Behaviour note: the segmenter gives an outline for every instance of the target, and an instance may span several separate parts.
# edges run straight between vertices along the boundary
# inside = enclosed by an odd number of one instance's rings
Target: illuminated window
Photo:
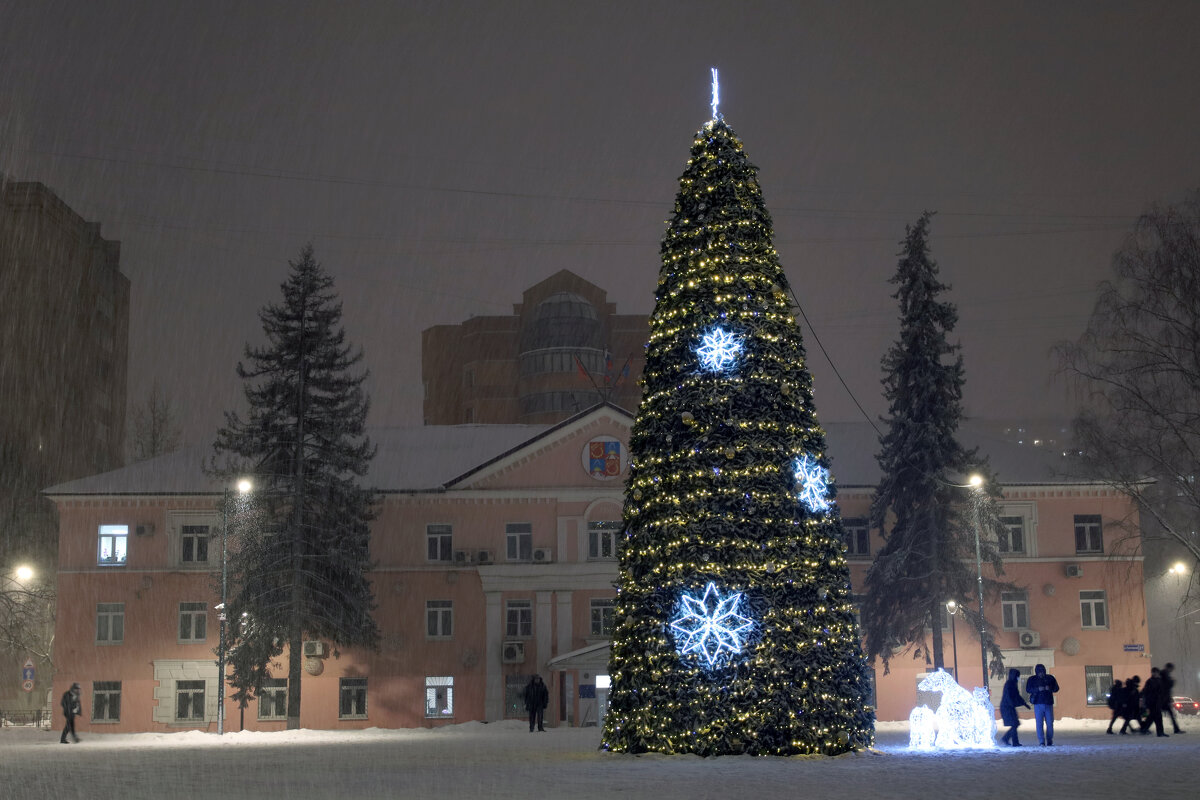
[[[453,716],[453,677],[425,677],[425,717],[430,718],[445,718]]]
[[[127,556],[128,525],[100,525],[98,537],[98,566],[121,566],[125,564]]]
[[[1110,692],[1114,683],[1113,671],[1111,666],[1085,666],[1085,679],[1086,701],[1088,706],[1106,706]]]

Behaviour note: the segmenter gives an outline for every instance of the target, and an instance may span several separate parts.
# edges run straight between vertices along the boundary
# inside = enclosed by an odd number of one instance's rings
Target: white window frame
[[[1009,556],[1026,554],[1028,547],[1028,538],[1026,530],[1026,520],[1022,515],[1001,514],[1000,519],[1001,527],[997,544],[998,550],[1001,554]],[[1014,541],[1019,538],[1019,547],[1014,546]]]
[[[1081,630],[1105,630],[1109,629],[1107,606],[1107,594],[1105,590],[1080,590]],[[1103,622],[1097,623],[1097,616],[1103,617]]]
[[[449,719],[454,717],[454,678],[450,676],[426,676],[425,681],[425,717],[429,719]]]
[[[871,554],[870,541],[870,529],[867,519],[860,517],[843,519],[844,542],[846,547],[846,557],[852,559],[869,558]]]
[[[525,562],[532,561],[532,523],[506,523],[506,561]]]
[[[128,555],[129,526],[120,524],[101,524],[98,529],[97,566],[123,566],[127,563]]]
[[[1008,631],[1025,629],[1029,628],[1029,608],[1028,593],[1023,590],[1001,593],[1002,629]]]
[[[190,521],[179,525],[179,540],[180,544],[179,565],[183,567],[190,567],[197,568],[210,566],[213,562],[211,557],[213,552],[212,546],[217,540],[216,531],[212,525],[195,521]],[[204,559],[195,557],[203,543]],[[192,546],[189,559],[189,542]],[[197,529],[191,531],[187,529]]]
[[[453,600],[426,600],[426,638],[434,640],[450,639],[453,634]]]
[[[453,563],[453,526],[446,523],[431,523],[426,525],[426,560],[433,563]]]
[[[121,696],[121,681],[94,681],[92,685],[92,711],[88,724],[111,724],[120,722]],[[115,715],[112,713],[115,706]]]
[[[588,560],[616,560],[618,556],[618,543],[622,525],[621,521],[595,520],[588,523]]]
[[[206,698],[207,682],[202,679],[199,680],[177,680],[175,684],[174,722],[204,722],[206,718]],[[188,706],[193,711],[193,716],[180,716],[180,701],[185,695],[188,699]],[[194,714],[198,706],[199,714]]]
[[[505,636],[509,638],[531,638],[533,634],[533,611],[532,602],[527,599],[514,599],[506,601],[505,608]]]
[[[1085,691],[1085,702],[1088,707],[1107,706],[1109,694],[1114,684],[1113,666],[1103,665],[1085,665],[1084,671]]]
[[[590,603],[590,629],[592,637],[611,637],[615,623],[615,600],[611,598],[591,598]]]
[[[364,719],[368,718],[367,707],[368,677],[343,677],[339,679],[338,712],[338,719]]]
[[[257,719],[265,721],[278,721],[286,719],[287,699],[287,678],[273,678],[269,677],[264,679],[263,686],[259,693],[258,700]]]
[[[124,619],[125,603],[97,603],[96,612],[96,645],[118,645],[123,643]]]
[[[206,602],[181,601],[178,605],[178,636],[177,643],[182,644],[202,643],[207,641],[207,614],[208,608]],[[197,636],[197,627],[202,628]],[[187,626],[185,630],[185,621]]]
[[[1103,527],[1101,515],[1095,514],[1074,514],[1073,528],[1075,537],[1075,554],[1100,554],[1104,553],[1103,534]],[[1080,541],[1081,533],[1085,541],[1085,549],[1080,549]]]

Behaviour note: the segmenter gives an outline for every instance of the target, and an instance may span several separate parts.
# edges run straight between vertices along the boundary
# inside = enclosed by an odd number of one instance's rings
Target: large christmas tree
[[[743,144],[713,109],[715,117],[697,133],[661,250],[662,262],[647,347],[643,399],[631,433],[631,470],[625,493],[626,536],[622,548],[610,671],[612,682],[603,742],[616,751],[717,754],[837,753],[869,746],[874,738],[868,667],[862,654],[823,431],[817,421],[800,329],[792,314],[787,281],[772,243],[772,224]]]

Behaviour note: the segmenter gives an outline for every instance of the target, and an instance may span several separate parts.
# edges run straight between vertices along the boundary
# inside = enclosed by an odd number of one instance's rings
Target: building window
[[[1001,553],[1020,554],[1025,553],[1025,522],[1023,517],[1019,516],[1000,516],[1001,527],[998,540],[998,549]]]
[[[1102,590],[1086,590],[1080,592],[1081,620],[1082,629],[1107,629],[1106,599],[1106,592]]]
[[[206,604],[202,602],[180,602],[179,607],[179,643],[202,642],[206,640]]]
[[[620,521],[591,521],[588,525],[589,544],[588,557],[592,560],[608,560],[617,558],[617,541],[622,526]]]
[[[281,678],[264,678],[262,689],[258,692],[258,720],[286,720],[287,698],[287,679]]]
[[[363,719],[367,717],[367,677],[359,678],[341,678],[339,689],[339,719]]]
[[[505,679],[505,717],[527,717],[528,713],[525,708],[524,697],[524,692],[530,676],[518,674],[506,674]]]
[[[509,600],[506,604],[506,637],[532,637],[532,603],[528,600]]]
[[[846,555],[850,558],[862,558],[870,556],[869,527],[865,518],[851,518],[843,520],[843,533],[846,550]]]
[[[453,604],[451,600],[430,600],[426,602],[427,618],[427,638],[451,638],[453,630]]]
[[[532,561],[532,525],[528,523],[507,523],[506,528],[506,555],[508,561]]]
[[[614,624],[614,612],[615,604],[612,599],[592,599],[590,603],[591,621],[591,636],[612,636]]]
[[[425,677],[425,717],[430,718],[447,718],[453,716],[453,677]]]
[[[121,699],[121,681],[97,681],[93,682],[92,695],[93,704],[90,723],[114,723],[120,721]]]
[[[1017,592],[1001,592],[1001,601],[1003,625],[1004,630],[1013,630],[1029,628],[1028,602],[1027,593],[1023,591]]]
[[[1114,683],[1113,671],[1111,666],[1085,666],[1085,677],[1086,701],[1088,706],[1106,706],[1109,694]]]
[[[176,682],[176,709],[175,720],[180,721],[200,721],[205,719],[205,680],[181,680]]]
[[[98,566],[121,566],[126,563],[127,553],[128,525],[100,525],[99,529],[98,542]]]
[[[209,563],[209,547],[211,532],[210,526],[205,524],[186,524],[180,526],[180,561],[183,566],[203,566]]]
[[[1074,515],[1074,527],[1076,547],[1076,552],[1080,554],[1087,553],[1103,553],[1103,544],[1101,520],[1100,515]]]
[[[451,562],[453,558],[452,545],[452,526],[445,524],[429,524],[427,528],[427,560],[436,561]]]
[[[98,603],[97,607],[96,644],[119,644],[123,642],[124,613],[124,603]]]

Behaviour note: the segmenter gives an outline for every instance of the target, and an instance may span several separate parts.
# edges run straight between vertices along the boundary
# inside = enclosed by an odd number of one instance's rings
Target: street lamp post
[[[951,599],[945,605],[950,616],[952,636],[952,642],[954,670],[953,670],[955,681],[958,682],[957,653],[955,619],[958,606],[955,600]]]
[[[984,607],[984,593],[982,576],[980,532],[979,496],[974,496],[973,501],[973,510],[978,593],[979,611],[979,626],[982,674],[982,686],[987,689],[988,685],[987,651],[986,640],[986,625]],[[977,492],[982,492],[984,480],[980,475],[976,474],[969,477],[969,485]]]
[[[217,608],[219,615],[219,685],[217,723],[218,735],[223,735],[225,716],[227,638],[226,634],[227,620],[226,606],[227,602],[228,567],[227,542],[229,487],[225,486],[223,494],[222,514],[221,577],[221,601]],[[246,479],[240,479],[237,484],[238,493],[244,495],[251,490],[251,482]]]

